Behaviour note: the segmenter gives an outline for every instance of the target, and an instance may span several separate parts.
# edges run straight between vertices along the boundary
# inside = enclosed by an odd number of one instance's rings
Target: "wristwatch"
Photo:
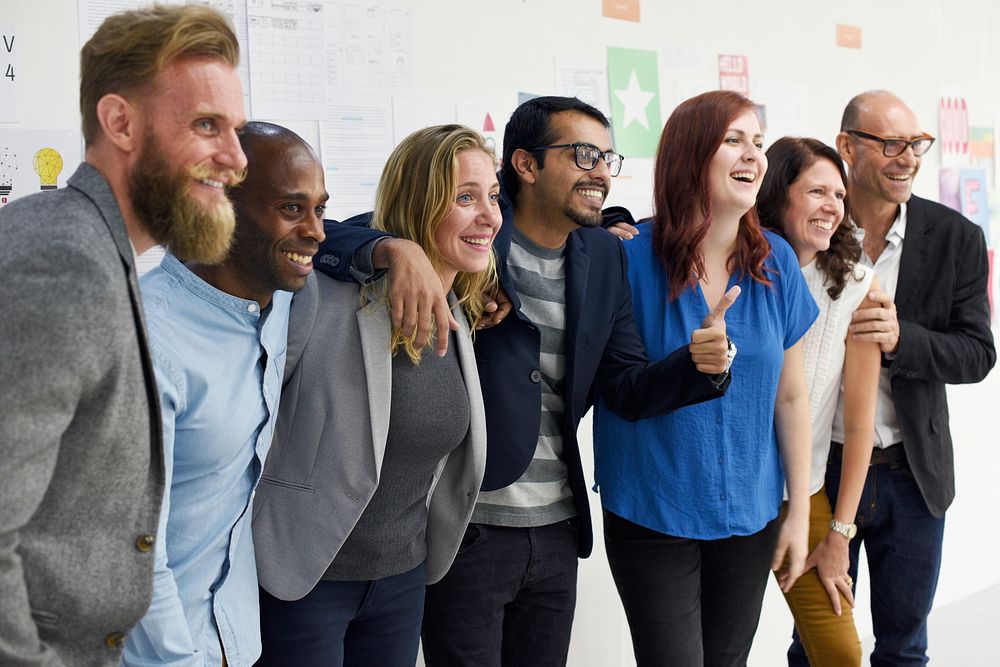
[[[830,524],[830,529],[844,536],[849,540],[856,536],[857,530],[856,524],[846,524],[833,519]]]
[[[722,372],[709,376],[710,380],[716,389],[723,390],[729,378],[729,373],[733,360],[737,353],[737,348],[731,339],[727,335],[727,349],[725,366]]]
[[[732,339],[727,336],[727,349],[725,366],[723,372],[724,373],[730,369],[731,365],[737,354],[737,348]]]

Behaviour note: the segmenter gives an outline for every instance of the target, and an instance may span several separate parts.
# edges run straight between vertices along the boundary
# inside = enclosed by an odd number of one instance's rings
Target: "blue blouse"
[[[771,251],[765,262],[771,287],[733,274],[726,289],[739,283],[742,293],[726,314],[727,332],[739,350],[732,366],[732,381],[724,397],[684,408],[665,416],[634,422],[623,421],[598,399],[594,410],[595,477],[605,509],[634,523],[668,535],[696,539],[716,539],[756,533],[776,517],[782,500],[784,480],[774,425],[774,403],[785,350],[793,346],[809,328],[819,313],[799,269],[795,254],[785,240],[765,230]],[[687,289],[670,303],[667,275],[654,253],[651,224],[645,223],[636,239],[625,242],[635,319],[651,359],[660,358],[690,342],[690,334],[699,327],[709,310],[699,286]]]

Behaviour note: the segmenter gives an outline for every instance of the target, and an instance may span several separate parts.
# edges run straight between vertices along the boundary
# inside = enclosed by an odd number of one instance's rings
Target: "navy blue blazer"
[[[635,421],[723,395],[729,380],[720,389],[696,369],[686,347],[680,348],[663,360],[650,363],[634,322],[625,253],[620,241],[602,228],[580,229],[569,235],[566,248],[566,367],[563,427],[563,453],[579,519],[578,555],[588,557],[593,547],[593,534],[587,490],[576,430],[598,391],[609,407],[624,418]],[[513,303],[512,313],[499,325],[476,333],[474,345],[486,411],[487,429],[487,465],[482,491],[500,489],[518,480],[530,463],[536,449],[541,417],[541,389],[539,364],[540,332],[521,312],[516,290],[506,266],[513,228],[513,208],[502,200],[503,224],[494,243],[501,285]],[[342,224],[327,222],[327,240],[321,245],[316,268],[342,280],[350,279],[347,267],[359,239],[357,225],[367,223],[367,214]],[[366,229],[369,240],[384,233]]]

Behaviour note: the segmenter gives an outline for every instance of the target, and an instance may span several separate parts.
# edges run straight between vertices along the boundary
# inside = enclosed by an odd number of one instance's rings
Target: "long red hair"
[[[674,301],[687,287],[694,287],[704,272],[704,259],[701,246],[712,220],[709,168],[712,158],[722,143],[731,122],[747,111],[757,112],[755,105],[742,95],[729,91],[712,91],[687,100],[677,107],[666,122],[658,147],[654,175],[653,243],[657,257],[668,273],[669,298]],[[767,285],[771,284],[765,274],[764,263],[771,249],[761,230],[756,211],[753,206],[741,217],[736,250],[729,260],[729,269]],[[697,222],[700,213],[704,222]]]

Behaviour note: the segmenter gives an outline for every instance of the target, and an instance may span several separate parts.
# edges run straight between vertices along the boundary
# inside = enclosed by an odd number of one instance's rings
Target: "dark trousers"
[[[566,664],[576,599],[577,561],[577,520],[572,519],[552,525],[534,528],[509,528],[470,523],[454,563],[445,577],[427,589],[422,635],[424,656],[427,667],[562,667]]]
[[[638,667],[688,666],[733,667],[745,665],[758,624],[764,593],[770,573],[770,565],[779,530],[779,522],[776,518],[755,534],[715,540],[696,540],[669,536],[638,525],[606,511],[604,515],[605,541],[609,564],[628,619]]]
[[[909,468],[901,445],[895,445],[884,453],[885,462],[870,465],[856,519],[858,531],[850,546],[850,575],[856,582],[860,547],[864,543],[871,580],[871,610],[876,644],[870,659],[872,667],[901,667],[927,664],[927,618],[933,602],[941,562],[944,525],[944,518],[935,518],[929,511]],[[831,504],[835,506],[840,483],[841,459],[832,450],[827,470],[826,485]],[[798,637],[794,637],[788,653],[789,666],[808,667],[808,662]]]
[[[425,565],[401,574],[370,581],[320,581],[312,591],[299,601],[283,601],[260,589],[260,609],[263,652],[257,666],[274,667],[413,667],[416,662],[426,582]]]

